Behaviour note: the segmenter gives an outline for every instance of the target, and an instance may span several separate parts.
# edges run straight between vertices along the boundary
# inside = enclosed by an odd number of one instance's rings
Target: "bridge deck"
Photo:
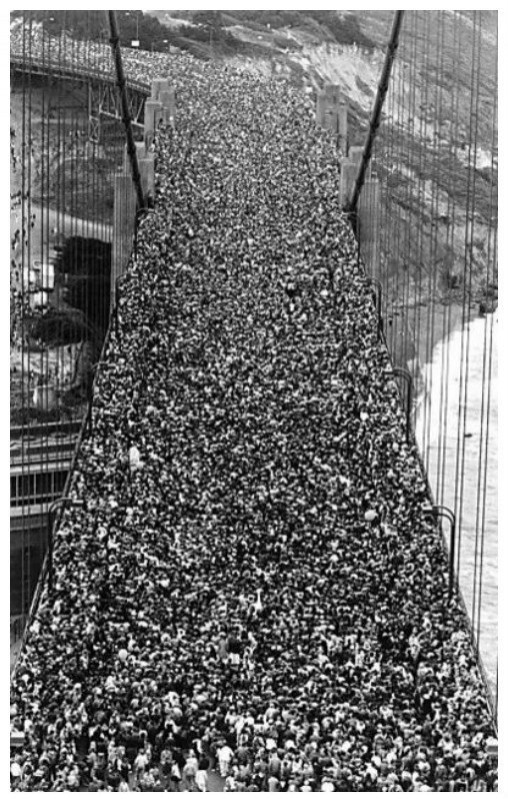
[[[27,58],[27,54],[17,53],[11,50],[10,57],[11,70],[24,72],[31,75],[38,74],[51,76],[61,80],[68,80],[86,83],[90,82],[105,83],[116,86],[116,75],[112,70],[102,69],[94,69],[87,65],[80,66],[75,59],[69,57],[68,63],[60,58],[42,57],[35,55]],[[128,88],[145,96],[150,96],[150,88],[149,84],[133,79],[128,79]]]
[[[447,565],[439,530],[426,513],[427,490],[415,449],[406,440],[404,418],[384,347],[377,339],[375,312],[348,219],[339,212],[338,161],[330,140],[315,129],[310,106],[287,86],[209,66],[196,84],[183,67],[173,78],[186,88],[177,128],[159,139],[156,211],[144,219],[139,232],[137,258],[122,286],[118,334],[113,330],[100,374],[91,437],[84,440],[71,497],[85,502],[67,511],[56,538],[54,591],[46,593],[13,682],[18,724],[31,717],[34,691],[37,685],[37,723],[26,735],[33,745],[47,733],[52,716],[87,705],[121,742],[142,741],[137,725],[154,721],[155,758],[166,741],[173,751],[186,752],[199,740],[204,753],[218,754],[223,766],[225,742],[250,763],[262,761],[267,769],[236,778],[243,791],[267,786],[268,750],[278,748],[284,764],[291,749],[310,767],[294,776],[299,786],[342,791],[407,785],[407,758],[445,758],[444,770],[424,768],[408,778],[415,791],[465,780],[470,788],[487,762],[487,739],[492,727],[486,696],[467,634],[467,620],[459,602],[446,603]],[[69,750],[84,743],[80,732],[69,724],[60,738]]]

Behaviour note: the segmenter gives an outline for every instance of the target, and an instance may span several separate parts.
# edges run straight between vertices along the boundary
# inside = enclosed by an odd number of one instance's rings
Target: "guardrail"
[[[80,421],[57,421],[30,425],[18,425],[10,428],[10,436],[11,442],[15,439],[22,439],[27,436],[32,437],[50,437],[58,435],[77,433],[80,428]]]

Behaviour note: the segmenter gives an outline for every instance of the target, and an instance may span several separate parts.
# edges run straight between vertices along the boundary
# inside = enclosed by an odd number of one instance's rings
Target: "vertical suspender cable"
[[[426,435],[425,458],[425,466],[428,474],[430,467],[430,463],[432,432],[435,422],[435,411],[432,403],[433,393],[433,375],[434,371],[433,356],[435,337],[436,318],[435,313],[437,278],[439,195],[442,186],[439,168],[441,161],[439,127],[439,122],[442,118],[442,84],[440,80],[434,87],[434,99],[433,116],[434,120],[438,120],[437,124],[433,122],[431,128],[433,147],[433,178],[431,190],[431,222],[429,248],[430,255],[429,262],[434,265],[435,269],[429,269],[428,278],[428,285],[429,293],[427,311],[427,325],[426,360],[428,364],[428,392],[429,402],[427,431],[424,431],[424,440]],[[443,72],[444,32],[445,26],[443,12],[439,10],[437,30],[435,36],[435,51],[434,66],[437,75],[441,76]]]
[[[481,489],[481,483],[480,479],[482,468],[482,446],[484,431],[484,377],[486,365],[486,330],[484,340],[482,384],[482,398],[480,414],[480,436],[477,495],[476,499],[477,509],[475,528],[475,541],[473,587],[472,617],[474,625],[475,617],[475,609],[478,620],[475,631],[477,646],[479,646],[480,627],[479,629],[481,606],[479,600],[478,585],[481,581],[483,569],[483,548],[480,544],[480,530],[478,509],[480,501]],[[474,247],[475,243],[474,230],[474,224],[477,212],[475,202],[479,199],[476,184],[477,158],[478,152],[478,139],[480,112],[480,83],[482,59],[482,13],[478,11],[478,57],[476,75],[476,87],[474,116],[475,122],[473,167],[474,171],[473,184],[473,194],[472,215],[473,223],[471,235],[471,247],[470,254],[471,262],[470,279],[471,283],[470,302],[471,304],[472,278],[474,263]],[[473,363],[473,380],[475,372],[475,367]]]
[[[436,320],[435,310],[438,299],[439,274],[436,268],[433,278],[431,326],[433,334],[430,356],[430,363],[428,387],[429,395],[432,396],[437,380],[440,380],[438,402],[434,407],[435,412],[430,414],[435,435],[434,440],[437,445],[437,458],[434,464],[433,483],[433,489],[437,502],[441,502],[439,495],[439,479],[442,451],[441,429],[443,390],[443,369],[442,364],[436,364],[438,375],[434,381],[434,360],[433,356],[436,339],[439,334],[439,313]],[[441,123],[438,121],[434,136],[438,165],[436,165],[436,195],[433,215],[434,219],[434,254],[433,259],[437,266],[439,262],[440,240],[438,228],[440,224],[440,196],[449,198],[447,192],[448,186],[447,177],[443,161],[443,139]],[[445,73],[446,37],[448,18],[447,13],[440,12],[439,36],[437,46],[438,68],[441,78]],[[440,81],[437,96],[436,116],[439,120],[444,119],[443,108],[446,104],[446,94],[442,90],[442,85]],[[446,348],[443,342],[441,354]],[[445,316],[444,305],[443,310],[443,321]],[[439,184],[437,180],[438,173],[440,177]]]
[[[401,132],[400,127],[403,123],[404,115],[404,91],[405,63],[398,61],[398,70],[394,71],[391,90],[388,95],[392,106],[392,114],[387,116],[391,121],[391,127],[388,134],[390,149],[385,158],[391,169],[399,170],[392,177],[392,181],[383,181],[388,185],[393,185],[393,191],[390,198],[386,192],[385,208],[388,218],[388,203],[390,206],[391,230],[387,231],[389,222],[387,217],[385,224],[381,226],[387,268],[384,273],[386,277],[386,282],[382,289],[386,304],[385,317],[388,323],[386,333],[389,337],[389,346],[393,357],[394,350],[394,338],[396,334],[396,317],[393,309],[394,297],[398,305],[399,291],[401,227],[401,209],[398,196],[399,192],[401,163],[400,152]],[[390,291],[388,291],[388,281],[390,281]],[[388,302],[390,302],[390,309],[388,312]],[[397,214],[397,221],[393,220]]]
[[[26,423],[29,429],[31,423],[30,414],[30,393],[33,388],[31,379],[33,371],[33,360],[31,356],[31,346],[28,333],[30,322],[30,267],[32,259],[32,242],[30,222],[32,217],[33,187],[33,179],[32,160],[34,136],[33,119],[34,115],[33,110],[32,75],[33,44],[36,33],[32,13],[29,11],[29,38],[28,55],[30,66],[30,71],[28,79],[28,106],[27,113],[28,123],[27,148],[25,152],[28,190],[26,207],[23,219],[23,267],[26,272],[24,302],[27,324],[23,327],[27,357],[27,364],[28,374],[26,379],[27,393],[26,403],[27,413]],[[30,526],[31,506],[27,510],[27,518],[23,523],[28,525],[28,541],[23,552],[24,573],[23,578],[24,599],[23,614],[28,610],[30,603],[31,575],[31,539]],[[30,458],[31,454],[30,435],[26,436],[27,447],[23,447],[24,467],[25,476],[23,490],[25,495],[30,492],[31,470]]]
[[[424,282],[425,272],[428,267],[429,254],[426,249],[428,240],[427,229],[428,206],[426,186],[426,177],[431,166],[432,155],[429,151],[427,144],[429,109],[429,76],[430,66],[429,55],[431,35],[429,12],[417,12],[418,28],[421,32],[422,47],[420,57],[420,68],[418,92],[419,96],[419,125],[417,151],[418,155],[415,164],[417,176],[416,200],[417,204],[416,235],[416,260],[415,264],[418,283],[414,298],[415,303],[413,333],[413,344],[414,352],[419,355],[422,349],[422,336],[429,331],[422,330],[422,307],[425,301],[424,292]],[[423,458],[425,458],[425,434],[429,401],[423,405],[423,432],[420,449]]]
[[[401,326],[401,350],[406,354],[411,338],[412,323],[408,313],[410,301],[414,241],[413,236],[413,222],[412,217],[414,205],[414,194],[412,186],[412,161],[416,130],[415,121],[416,117],[417,71],[418,60],[417,43],[417,33],[418,19],[416,10],[411,10],[409,14],[410,27],[406,37],[408,44],[407,48],[408,78],[404,82],[404,93],[407,89],[408,98],[407,113],[403,113],[404,124],[401,133],[401,153],[402,173],[405,177],[404,184],[404,192],[402,198],[402,207],[406,209],[405,217],[403,250],[400,264],[403,270],[402,301],[399,308],[402,317]]]
[[[43,88],[38,97],[41,117],[40,127],[38,132],[40,136],[40,150],[37,155],[36,178],[40,198],[37,210],[38,219],[32,217],[31,228],[34,233],[34,248],[37,240],[37,228],[39,233],[39,252],[42,286],[46,278],[47,261],[45,257],[46,245],[46,227],[48,207],[49,185],[49,130],[48,117],[46,109],[46,93]],[[50,480],[49,463],[49,427],[48,420],[52,417],[47,415],[42,433],[41,450],[42,466],[34,469],[31,489],[36,496],[37,481],[41,481],[45,491],[49,491]],[[41,347],[41,378],[43,402],[46,407],[44,412],[48,413],[52,402],[50,398],[51,386],[50,346],[48,341],[43,339],[43,343]],[[43,43],[45,26],[42,22],[41,33]]]
[[[418,170],[418,289],[416,300],[414,335],[414,353],[419,358],[425,344],[425,361],[429,362],[428,351],[429,327],[425,325],[425,315],[421,309],[429,300],[425,293],[426,276],[432,271],[432,264],[430,248],[430,223],[432,219],[432,209],[429,203],[426,176],[432,173],[434,153],[427,145],[428,138],[430,111],[429,87],[432,65],[430,56],[433,31],[430,25],[430,14],[424,12],[421,17],[421,25],[423,32],[422,64],[423,78],[420,99],[420,124]],[[431,396],[429,392],[428,401],[423,406],[423,420],[420,450],[426,471],[428,471],[428,450],[426,436],[428,430],[431,407]]]
[[[26,333],[26,298],[28,274],[25,268],[25,217],[29,187],[26,165],[26,157],[27,141],[29,137],[29,121],[26,100],[28,80],[23,70],[21,81],[21,140],[19,148],[20,157],[19,162],[21,170],[21,200],[19,217],[18,240],[19,255],[16,259],[17,263],[19,280],[19,306],[17,310],[19,317],[17,328],[19,339],[21,363],[20,370],[21,374],[19,388],[20,392],[21,426],[21,474],[16,488],[21,498],[25,479],[25,450],[24,443],[28,425],[28,403],[26,394],[27,390],[28,374],[25,373]],[[21,585],[20,592],[19,611],[22,617],[29,601],[25,596],[25,549],[27,545],[26,522],[26,508],[24,502],[21,506],[22,518],[19,578]],[[22,52],[23,62],[27,61],[26,42],[26,33],[27,19],[23,11],[22,22]]]
[[[459,136],[459,101],[460,97],[457,82],[452,87],[449,116],[451,123],[448,138],[449,143],[448,150],[447,219],[446,252],[449,263],[446,267],[445,275],[447,295],[452,291],[458,250],[457,235],[460,226],[456,223],[457,208],[458,160],[457,152]],[[441,367],[443,371],[441,412],[442,426],[440,437],[443,443],[441,449],[442,455],[441,468],[438,472],[438,496],[445,497],[448,486],[452,485],[453,477],[450,473],[453,469],[448,469],[449,450],[448,443],[450,425],[448,412],[450,397],[452,393],[449,379],[450,367],[450,349],[449,342],[452,330],[453,315],[448,305],[447,311],[443,316],[443,344]],[[453,76],[459,74],[463,44],[461,25],[455,12],[452,19],[453,31],[452,57],[451,69]]]
[[[463,520],[465,469],[466,456],[465,451],[465,439],[468,409],[469,356],[470,342],[472,271],[472,249],[474,238],[474,198],[476,179],[475,173],[477,152],[476,142],[477,138],[477,130],[475,108],[475,76],[477,68],[479,42],[477,38],[477,12],[473,12],[471,72],[471,89],[469,107],[469,138],[467,151],[466,208],[466,225],[464,243],[464,279],[462,303],[462,314],[463,326],[461,336],[461,347],[459,395],[459,411],[456,449],[457,457],[455,475],[455,514],[457,519],[458,539],[457,558],[457,579],[459,579],[461,564],[462,525]]]
[[[497,137],[497,109],[498,87],[497,54],[497,34],[496,37],[496,45],[495,74],[493,82],[493,89],[494,103],[492,115],[491,161],[490,166],[492,174],[490,189],[489,206],[487,261],[487,276],[486,285],[489,286],[490,267],[492,263],[492,279],[497,281]],[[490,435],[492,373],[493,369],[493,345],[494,314],[492,314],[486,323],[486,328],[489,328],[488,361],[488,375],[483,374],[483,380],[486,384],[486,390],[487,394],[485,415],[486,419],[484,467],[483,472],[483,498],[481,518],[481,558],[483,562],[485,538],[485,530],[488,500],[489,451]],[[481,613],[483,582],[483,569],[480,574],[479,593],[479,614]],[[495,700],[494,707],[497,720],[497,704],[498,674],[496,668]],[[479,615],[478,621],[478,637],[480,634],[481,626],[481,619]],[[482,384],[482,398],[484,389]],[[489,579],[486,586],[490,585]]]

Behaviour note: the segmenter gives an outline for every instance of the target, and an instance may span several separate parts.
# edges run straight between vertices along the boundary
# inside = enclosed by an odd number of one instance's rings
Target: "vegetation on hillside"
[[[244,10],[228,12],[208,10],[181,12],[168,12],[156,11],[149,13],[138,10],[116,12],[122,45],[130,46],[133,41],[139,41],[139,49],[151,51],[166,51],[171,46],[190,52],[199,58],[242,56],[258,57],[282,50],[297,48],[299,44],[277,34],[282,28],[310,31],[318,40],[347,45],[356,44],[367,49],[374,49],[375,43],[362,31],[359,18],[354,14],[342,15],[335,11],[308,11]],[[109,36],[108,20],[105,11],[34,11],[30,12],[34,22],[42,22],[47,32],[56,36],[63,29],[69,31],[76,39],[103,40]],[[247,27],[253,31],[262,32],[267,39],[260,44],[247,41],[230,28]],[[178,24],[165,24],[175,17],[186,21]],[[11,19],[27,12],[13,11]]]

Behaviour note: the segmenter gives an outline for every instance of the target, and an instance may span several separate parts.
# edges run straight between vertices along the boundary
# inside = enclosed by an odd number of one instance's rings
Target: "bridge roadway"
[[[221,73],[212,66],[203,91],[188,93],[175,130],[161,136],[156,208],[140,224],[137,251],[122,287],[117,329],[114,324],[96,387],[91,427],[83,442],[70,495],[82,503],[66,510],[55,539],[55,581],[45,584],[38,623],[32,627],[12,682],[24,757],[31,765],[28,790],[37,790],[36,761],[58,717],[68,754],[83,739],[78,729],[64,723],[86,703],[100,714],[109,735],[132,739],[125,730],[159,717],[157,729],[168,747],[188,751],[195,741],[238,744],[245,729],[247,758],[255,764],[273,745],[319,767],[316,785],[335,762],[330,791],[372,789],[373,770],[379,785],[386,777],[369,763],[385,765],[396,786],[407,782],[406,763],[439,757],[443,745],[467,769],[486,759],[491,720],[463,609],[446,595],[447,566],[439,529],[426,512],[427,489],[414,446],[407,440],[404,418],[385,347],[377,337],[376,314],[348,219],[340,213],[337,156],[331,142],[315,127],[307,106],[291,87]],[[439,775],[414,770],[415,785],[438,784]],[[179,207],[168,226],[169,207],[176,196]],[[23,726],[37,705],[37,723]]]
[[[28,56],[11,51],[10,58],[11,73],[23,73],[29,75],[38,75],[50,78],[76,83],[87,88],[88,94],[88,109],[90,117],[104,116],[120,120],[122,119],[122,110],[114,71],[91,69],[77,64],[65,55],[60,60],[36,56]],[[145,83],[131,79],[127,79],[128,92],[132,122],[136,125],[142,125],[145,99],[150,95],[150,87]]]
[[[10,517],[11,547],[20,548],[22,541],[16,533],[45,530],[48,510],[51,503],[61,495],[72,461],[81,425],[80,421],[69,423],[51,423],[11,429],[10,456]]]
[[[11,474],[13,469],[19,470],[23,468],[30,472],[32,463],[44,464],[50,461],[69,460],[69,452],[71,459],[81,424],[80,420],[75,422],[50,422],[43,424],[11,428],[10,435],[10,454]]]

